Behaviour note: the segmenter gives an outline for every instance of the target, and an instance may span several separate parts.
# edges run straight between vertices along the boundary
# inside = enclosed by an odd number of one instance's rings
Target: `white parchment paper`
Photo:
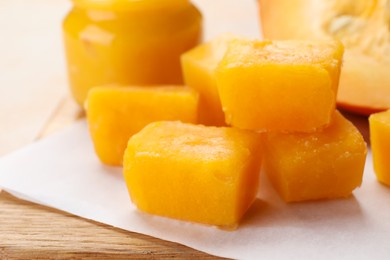
[[[377,182],[372,169],[371,155],[368,156],[362,187],[356,190],[353,197],[348,199],[290,204],[284,204],[270,186],[266,179],[262,177],[261,190],[258,198],[236,231],[226,231],[213,227],[167,219],[138,212],[130,201],[120,168],[104,167],[95,156],[84,120],[62,132],[16,152],[0,160],[0,187],[18,197],[72,213],[76,215],[124,229],[149,235],[163,239],[180,243],[214,255],[242,259],[390,259],[390,189]]]

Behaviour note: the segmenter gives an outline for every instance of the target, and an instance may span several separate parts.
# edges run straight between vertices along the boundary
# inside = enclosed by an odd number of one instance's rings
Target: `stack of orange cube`
[[[366,145],[360,133],[351,123],[335,110],[336,98],[343,53],[343,46],[338,41],[320,42],[282,41],[258,41],[238,40],[233,42],[219,65],[217,77],[217,83],[223,109],[228,123],[235,127],[264,132],[264,168],[270,180],[283,199],[287,202],[346,197],[351,195],[352,191],[361,184],[366,154]]]
[[[257,196],[260,170],[262,164],[274,187],[286,202],[346,197],[361,184],[366,152],[366,145],[359,131],[335,109],[337,91],[344,47],[339,42],[259,41],[236,39],[232,36],[222,36],[211,42],[201,45],[182,55],[183,74],[188,88],[97,88],[88,95],[87,112],[91,132],[97,153],[103,162],[120,165],[123,157],[124,175],[132,201],[141,210],[148,213],[184,220],[232,228],[236,226]],[[129,139],[126,149],[124,142]]]

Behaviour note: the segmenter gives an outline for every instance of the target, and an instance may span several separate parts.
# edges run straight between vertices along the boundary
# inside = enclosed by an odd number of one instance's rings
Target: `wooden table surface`
[[[143,235],[126,231],[103,224],[88,220],[57,210],[18,199],[3,191],[0,195],[0,259],[43,259],[92,258],[105,259],[140,258],[198,258],[213,259],[217,258],[176,243],[169,242]],[[45,127],[40,134],[39,139],[57,131],[83,117],[83,113],[69,97],[65,97],[51,119],[47,123]]]

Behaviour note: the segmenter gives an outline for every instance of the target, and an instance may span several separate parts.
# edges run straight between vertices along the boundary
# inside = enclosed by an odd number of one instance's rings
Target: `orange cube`
[[[264,161],[265,170],[271,182],[283,199],[287,202],[323,199],[338,198],[350,196],[353,190],[357,187],[361,185],[364,168],[367,149],[363,137],[353,124],[343,117],[340,113],[336,112],[332,122],[328,127],[319,132],[313,133],[298,133],[294,134],[270,133],[265,134]]]
[[[343,51],[343,46],[337,41],[316,42],[298,41],[258,41],[236,40],[231,43],[229,48],[218,68],[217,83],[221,100],[227,123],[240,128],[261,131],[304,132],[312,132],[329,124],[335,108],[337,90]]]
[[[184,122],[197,123],[198,95],[195,91],[188,88],[176,87],[98,87],[91,90],[88,95],[86,106],[89,128],[97,155],[103,163],[111,165],[122,165],[123,155],[129,138],[151,122],[162,120],[180,120]]]
[[[221,127],[221,128],[187,124],[179,122],[156,122],[150,124],[129,140],[124,159],[124,175],[131,199],[136,206],[141,210],[148,213],[172,218],[230,228],[234,228],[255,199],[259,182],[259,174],[261,163],[261,144],[260,135],[255,133],[231,128]]]
[[[199,123],[206,125],[222,126],[225,125],[225,117],[222,109],[216,82],[216,69],[218,64],[222,59],[228,47],[228,43],[236,37],[230,34],[226,34],[220,36],[209,42],[198,46],[185,53],[181,57],[181,61],[185,84],[190,87],[196,90],[200,93],[199,112]]]
[[[370,137],[374,169],[378,180],[382,183],[390,186],[390,162],[389,158],[390,144],[390,110],[384,112],[373,114],[369,117]]]

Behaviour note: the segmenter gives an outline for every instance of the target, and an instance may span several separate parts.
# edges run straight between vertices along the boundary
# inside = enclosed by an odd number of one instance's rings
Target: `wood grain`
[[[217,259],[214,257],[175,243],[165,241],[143,235],[121,230],[110,226],[77,217],[70,214],[17,199],[2,191],[0,195],[0,217],[1,221],[0,236],[0,259],[44,259],[48,258],[55,259],[80,258],[123,259],[131,257],[140,258],[170,258],[174,257],[185,258],[198,258]]]
[[[218,258],[176,243],[169,242],[143,235],[122,230],[103,224],[88,220],[54,209],[20,200],[5,192],[0,192],[0,259],[122,259],[135,258],[160,259],[169,258],[190,259],[195,258],[214,259]],[[83,111],[67,96],[57,109],[55,114],[47,125],[41,132],[40,137],[46,136],[83,117]]]

